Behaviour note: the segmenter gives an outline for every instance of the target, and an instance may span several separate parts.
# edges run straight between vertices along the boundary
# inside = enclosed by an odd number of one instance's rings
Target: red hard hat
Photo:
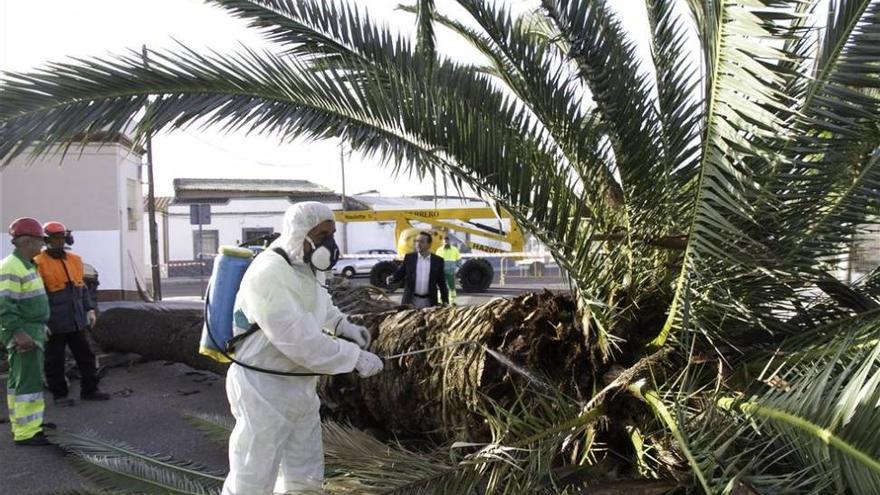
[[[8,232],[11,237],[16,238],[22,236],[29,236],[39,238],[43,238],[43,228],[37,220],[29,217],[22,217],[24,218],[19,218],[12,222],[9,227]]]
[[[62,223],[55,221],[51,221],[46,223],[42,227],[46,235],[65,234],[67,231],[66,227]]]

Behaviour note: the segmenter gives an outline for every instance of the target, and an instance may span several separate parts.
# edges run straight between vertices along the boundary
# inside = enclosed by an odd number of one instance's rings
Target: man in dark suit
[[[421,232],[417,237],[415,243],[417,251],[406,255],[402,264],[393,275],[389,276],[386,281],[389,286],[404,279],[404,291],[401,302],[403,304],[412,304],[416,309],[438,306],[438,291],[439,291],[443,305],[449,305],[449,294],[444,275],[444,260],[431,252],[431,246],[432,238],[429,232]]]

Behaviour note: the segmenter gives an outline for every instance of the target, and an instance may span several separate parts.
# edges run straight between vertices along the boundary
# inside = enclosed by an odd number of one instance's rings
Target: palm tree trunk
[[[102,312],[92,333],[96,342],[105,350],[137,353],[148,359],[170,361],[182,363],[194,368],[225,374],[227,366],[197,353],[203,322],[203,311],[195,309],[185,309],[170,307],[160,303],[155,304],[144,304],[138,307],[114,308]]]

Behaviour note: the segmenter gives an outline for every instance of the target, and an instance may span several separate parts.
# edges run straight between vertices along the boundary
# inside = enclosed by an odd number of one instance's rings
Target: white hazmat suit
[[[322,331],[335,331],[367,347],[369,338],[366,329],[353,324],[333,305],[326,289],[324,273],[315,271],[303,262],[303,243],[309,230],[327,220],[333,220],[332,210],[320,203],[307,202],[294,205],[285,213],[282,234],[266,252],[256,257],[244,276],[235,303],[236,314],[246,316],[247,322],[236,319],[235,334],[243,333],[254,322],[261,328],[242,341],[236,351],[236,360],[266,369],[305,373],[338,374],[357,370],[364,377],[382,370],[381,359],[350,342],[333,338]],[[227,394],[236,423],[229,442],[230,471],[221,493],[229,495],[259,495],[273,492],[280,493],[312,492],[321,490],[324,467],[318,397],[316,391],[318,376],[279,376],[251,370],[232,364],[228,371],[226,383]],[[291,264],[270,249],[280,247],[288,254]]]

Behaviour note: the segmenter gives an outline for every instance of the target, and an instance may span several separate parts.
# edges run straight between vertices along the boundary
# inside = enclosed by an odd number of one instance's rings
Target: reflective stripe
[[[13,254],[6,258],[0,265],[0,294],[9,291],[16,293],[29,293],[43,287],[43,282],[36,268],[27,266]]]
[[[36,435],[41,432],[42,428],[42,420],[38,420],[27,424],[28,425],[17,425],[13,435],[15,440],[26,440],[32,438]]]
[[[23,403],[34,402],[38,400],[42,400],[44,395],[43,392],[37,392],[35,393],[25,394],[14,396],[15,402]]]
[[[0,282],[9,281],[11,281],[17,283],[21,283],[22,279],[21,278],[18,274],[10,273],[0,273]]]
[[[17,429],[15,419],[15,402],[13,397],[14,392],[7,395],[7,407],[9,420],[12,432],[14,436]]]
[[[14,440],[25,440],[30,438],[39,433],[41,429],[45,407],[43,397],[43,392],[17,395],[12,402],[10,410],[10,417]]]
[[[28,402],[16,402],[15,407],[15,418],[24,418],[38,413],[42,414],[45,407],[43,399],[38,401]]]
[[[40,420],[44,417],[44,411],[39,411],[32,414],[24,417],[16,418],[15,421],[18,426],[24,426],[31,422],[35,421]]]
[[[40,296],[46,294],[45,289],[41,284],[38,288],[25,292],[20,292],[12,290],[0,290],[0,297],[5,297],[14,300],[22,300]]]

